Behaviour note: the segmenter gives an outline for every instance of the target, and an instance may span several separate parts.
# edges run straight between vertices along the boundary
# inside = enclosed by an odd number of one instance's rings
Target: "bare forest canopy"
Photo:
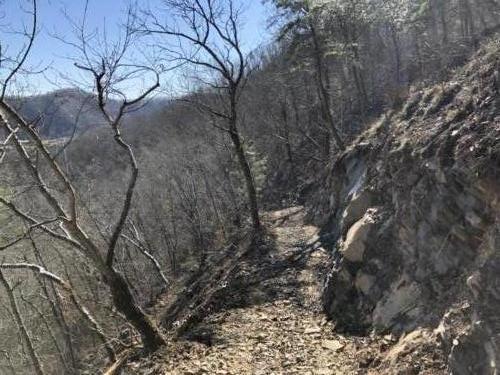
[[[151,353],[168,344],[166,331],[153,308],[160,295],[176,296],[251,233],[259,239],[266,230],[261,218],[264,211],[303,203],[309,187],[326,167],[381,114],[402,109],[409,95],[427,85],[446,81],[486,40],[495,39],[500,28],[500,0],[268,0],[270,43],[245,51],[240,33],[247,9],[239,0],[161,0],[159,9],[149,9],[138,2],[125,11],[117,37],[108,38],[106,29],[89,28],[85,21],[93,14],[73,15],[72,31],[62,39],[73,51],[67,62],[83,77],[68,88],[41,95],[23,96],[21,83],[40,73],[28,63],[41,23],[37,0],[18,0],[27,22],[14,30],[9,19],[0,21],[0,103],[0,301],[0,374],[59,374],[94,373],[117,360],[120,354],[138,346]],[[171,97],[161,91],[173,76],[186,95]]]

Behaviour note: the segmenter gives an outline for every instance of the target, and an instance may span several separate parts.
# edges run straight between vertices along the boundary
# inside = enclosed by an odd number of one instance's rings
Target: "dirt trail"
[[[219,277],[201,279],[206,287],[201,294],[208,297],[201,302],[197,297],[183,301],[188,310],[198,311],[194,324],[189,324],[181,337],[171,341],[165,351],[156,353],[152,357],[140,359],[125,366],[123,374],[160,375],[200,374],[219,375],[277,375],[281,374],[314,375],[351,375],[408,374],[433,375],[444,374],[443,355],[438,351],[432,330],[419,329],[396,340],[393,336],[363,336],[343,335],[335,332],[333,324],[325,319],[320,304],[321,289],[329,264],[328,253],[317,245],[318,229],[304,224],[304,212],[300,206],[287,209],[264,214],[264,219],[269,230],[264,241],[253,246],[242,246],[225,255],[215,272],[208,273]],[[186,314],[180,313],[174,323],[182,322]],[[177,332],[174,325],[170,332]]]
[[[328,263],[328,255],[323,249],[310,246],[317,237],[316,227],[304,226],[302,207],[294,207],[285,210],[267,213],[264,218],[271,231],[269,239],[264,246],[245,258],[239,266],[234,278],[210,307],[211,313],[186,336],[185,340],[180,340],[173,345],[155,361],[157,365],[149,374],[349,374],[365,373],[362,369],[368,364],[359,354],[370,345],[370,339],[362,337],[345,337],[334,332],[333,325],[324,318],[319,307],[321,282],[325,274],[325,267]]]

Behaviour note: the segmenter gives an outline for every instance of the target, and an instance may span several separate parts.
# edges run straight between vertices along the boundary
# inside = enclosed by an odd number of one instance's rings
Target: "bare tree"
[[[85,33],[85,21],[78,30],[79,41],[73,44],[81,53],[82,60],[76,66],[90,74],[93,82],[99,108],[103,114],[113,134],[114,139],[128,161],[129,171],[129,180],[123,196],[123,202],[110,237],[106,244],[99,243],[85,229],[86,224],[81,214],[82,210],[75,185],[34,128],[14,109],[5,101],[5,93],[9,83],[22,68],[33,45],[36,33],[36,1],[33,1],[33,25],[27,46],[2,83],[3,90],[0,99],[0,124],[28,172],[47,208],[33,213],[24,210],[21,204],[14,199],[0,198],[0,202],[27,225],[27,230],[8,245],[12,246],[28,238],[34,231],[42,233],[53,240],[62,242],[85,256],[100,273],[110,289],[114,305],[118,311],[122,313],[141,335],[145,350],[152,351],[167,343],[156,326],[137,303],[125,278],[114,266],[115,253],[130,211],[139,171],[136,159],[132,148],[123,138],[121,128],[123,117],[142,103],[159,85],[159,75],[148,67],[124,63],[126,53],[134,41],[131,27],[126,27],[124,37],[112,45],[99,43],[92,47],[92,34]],[[130,99],[118,87],[126,81],[145,73],[150,73],[153,77],[153,84],[142,91],[137,97]],[[108,109],[107,102],[111,95],[118,98],[120,104],[114,114]],[[8,267],[9,268],[38,270],[42,274],[43,268],[36,265],[21,264]],[[21,140],[21,135],[29,140],[29,144]]]
[[[31,24],[27,26],[23,26],[22,31],[15,31],[19,35],[21,39],[24,39],[24,43],[18,50],[7,53],[10,50],[8,42],[4,43],[0,42],[0,72],[1,76],[0,85],[0,99],[4,100],[10,85],[18,73],[22,72],[27,59],[33,46],[38,26],[38,5],[37,0],[31,0],[31,8],[23,11],[26,12],[31,19]]]
[[[189,65],[195,70],[197,81],[210,90],[214,100],[208,102],[205,95],[201,98],[195,95],[187,99],[201,110],[221,120],[223,125],[213,124],[219,129],[227,133],[232,141],[239,165],[244,177],[253,226],[257,231],[261,226],[256,187],[250,164],[245,150],[243,138],[240,131],[243,122],[238,105],[249,74],[248,60],[242,48],[240,35],[241,21],[241,9],[237,8],[233,0],[164,0],[163,3],[175,18],[171,24],[162,22],[153,11],[144,11],[145,18],[139,30],[150,35],[167,37],[161,42],[161,51],[167,54],[167,58]]]

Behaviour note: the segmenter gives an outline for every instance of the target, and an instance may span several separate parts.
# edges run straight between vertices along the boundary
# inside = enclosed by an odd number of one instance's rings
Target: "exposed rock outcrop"
[[[327,174],[308,194],[309,213],[312,220],[322,228],[322,237],[333,252],[333,262],[323,295],[324,309],[340,328],[352,331],[367,331],[372,329],[379,332],[408,333],[423,327],[428,330],[424,336],[438,338],[449,354],[449,369],[454,374],[495,374],[500,363],[500,242],[499,238],[500,214],[500,42],[493,41],[483,47],[467,66],[457,72],[450,82],[414,92],[402,111],[390,113],[364,133],[355,143],[334,162]]]

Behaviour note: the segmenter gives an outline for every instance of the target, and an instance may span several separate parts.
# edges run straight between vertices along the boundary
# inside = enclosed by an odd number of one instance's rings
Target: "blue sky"
[[[80,74],[68,58],[75,55],[75,50],[53,37],[54,34],[66,37],[71,35],[71,26],[64,15],[64,11],[73,19],[79,20],[84,12],[85,0],[38,0],[39,14],[39,32],[33,49],[28,62],[30,67],[48,67],[43,75],[30,76],[25,79],[29,86],[28,91],[39,93],[70,85],[66,80],[60,78],[60,73],[71,76]],[[261,0],[235,0],[245,6],[244,21],[245,27],[241,34],[244,45],[247,50],[252,50],[265,41],[266,31],[266,21],[269,15],[269,7],[262,4]],[[117,27],[123,19],[123,12],[130,0],[90,0],[88,14],[88,28],[98,28],[102,31],[105,27],[108,34],[116,33]],[[3,24],[8,23],[14,28],[19,29],[22,19],[27,19],[22,7],[28,7],[30,2],[26,0],[5,0],[1,7],[4,15]],[[148,5],[153,9],[160,4],[162,0],[139,0],[139,6]],[[7,43],[13,46],[17,43],[15,36],[0,35],[4,44],[7,37]]]

